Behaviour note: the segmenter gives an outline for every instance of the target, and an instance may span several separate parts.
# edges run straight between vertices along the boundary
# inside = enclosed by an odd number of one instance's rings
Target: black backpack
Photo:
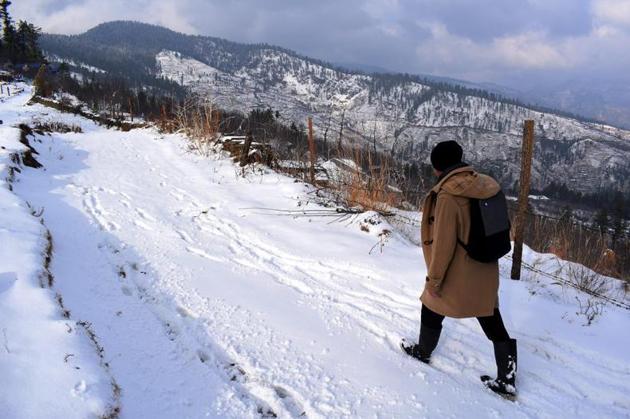
[[[495,262],[505,255],[509,253],[511,249],[510,232],[510,223],[505,195],[500,191],[495,195],[486,199],[470,199],[470,212],[471,224],[469,237],[467,245],[458,239],[459,244],[466,250],[470,258],[483,263]]]

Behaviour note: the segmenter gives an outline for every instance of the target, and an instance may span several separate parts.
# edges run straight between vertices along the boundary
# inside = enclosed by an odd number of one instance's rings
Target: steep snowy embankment
[[[20,170],[27,169],[22,163],[22,155],[29,149],[19,142],[20,130],[11,126],[27,98],[24,94],[8,97],[4,93],[0,98],[0,117],[4,123],[0,129],[0,418],[64,418],[71,414],[77,417],[93,417],[113,412],[117,405],[114,393],[115,382],[99,359],[97,349],[87,334],[87,328],[64,316],[54,280],[47,268],[46,256],[52,245],[46,229],[40,222],[42,214],[35,208],[29,208],[28,203],[13,193]],[[14,93],[20,89],[11,86]]]
[[[112,375],[121,386],[121,416],[130,418],[299,416],[314,417],[629,417],[630,366],[627,329],[630,313],[610,307],[588,328],[576,311],[571,290],[563,293],[549,285],[540,291],[535,281],[503,282],[500,300],[508,328],[519,341],[519,401],[510,403],[483,389],[478,376],[495,370],[491,348],[474,319],[445,322],[445,332],[430,367],[402,355],[398,347],[401,336],[416,337],[419,324],[419,297],[425,274],[420,248],[394,233],[380,249],[378,234],[391,227],[383,221],[367,222],[368,214],[340,223],[327,218],[274,215],[259,208],[291,210],[316,209],[307,186],[263,169],[248,169],[245,176],[226,157],[202,158],[189,153],[184,139],[147,129],[127,133],[109,130],[38,106],[0,109],[16,121],[33,119],[70,120],[81,125],[85,133],[37,136],[39,157],[46,170],[23,170],[15,187],[16,194],[44,211],[45,223],[56,243],[51,266],[57,288],[74,317],[90,322],[101,344]]]

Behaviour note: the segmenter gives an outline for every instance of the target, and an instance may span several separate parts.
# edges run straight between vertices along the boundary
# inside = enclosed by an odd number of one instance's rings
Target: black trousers
[[[485,317],[477,317],[482,329],[489,340],[495,342],[506,341],[510,339],[510,337],[504,325],[499,309],[495,308],[493,315]],[[425,326],[434,329],[441,330],[444,316],[434,312],[425,305],[423,305],[421,313],[421,323]]]

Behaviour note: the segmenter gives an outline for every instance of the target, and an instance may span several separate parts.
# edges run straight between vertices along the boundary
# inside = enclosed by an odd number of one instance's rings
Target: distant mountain
[[[591,80],[585,80],[539,81],[533,82],[529,81],[527,87],[514,88],[499,84],[487,82],[474,82],[448,77],[424,74],[420,74],[419,78],[433,82],[465,87],[471,89],[477,89],[527,103],[574,114],[604,122],[626,129],[630,129],[630,85],[622,82],[599,82]],[[358,63],[345,63],[341,62],[334,64],[341,68],[371,74],[396,74],[396,71],[378,66]]]
[[[392,74],[397,72],[383,67],[373,65],[358,63],[350,63],[338,62],[333,64],[338,68],[345,69],[351,71],[357,72],[362,72],[368,74]]]
[[[527,88],[518,96],[528,101],[571,111],[607,122],[630,130],[630,86],[627,82],[613,80],[605,81],[589,79],[569,79],[567,80],[542,82]]]
[[[222,107],[244,111],[269,107],[278,111],[286,120],[301,123],[312,115],[318,135],[327,141],[336,141],[343,120],[343,141],[368,144],[410,163],[427,163],[429,150],[437,141],[457,139],[466,148],[466,158],[498,177],[505,186],[512,186],[517,180],[523,119],[535,119],[537,137],[533,175],[534,187],[541,190],[554,183],[582,193],[594,193],[609,190],[630,192],[630,132],[604,125],[555,110],[529,106],[473,85],[463,86],[445,79],[397,74],[374,74],[346,69],[278,47],[264,44],[241,44],[214,37],[185,35],[157,26],[140,23],[119,21],[100,25],[78,36],[46,35],[42,38],[42,46],[49,56],[72,61],[74,71],[87,73],[91,67],[144,84],[158,85],[166,80],[192,91],[209,96]]]

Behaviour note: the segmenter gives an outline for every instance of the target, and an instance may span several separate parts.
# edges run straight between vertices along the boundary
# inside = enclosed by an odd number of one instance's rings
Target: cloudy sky
[[[305,0],[18,0],[12,6],[14,17],[30,19],[49,33],[79,33],[101,22],[118,19],[136,20],[163,25],[181,32],[210,35],[245,42],[265,42],[289,48],[306,55],[338,63],[360,63],[403,72],[430,74],[513,85],[544,80],[580,79],[598,82],[630,82],[630,0]]]

